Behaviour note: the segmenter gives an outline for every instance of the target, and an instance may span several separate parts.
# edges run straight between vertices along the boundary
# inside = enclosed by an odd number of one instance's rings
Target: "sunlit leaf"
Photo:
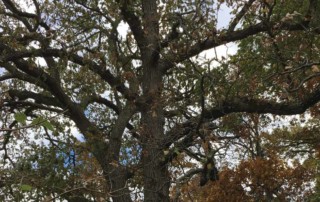
[[[24,124],[26,124],[27,116],[23,113],[18,113],[14,114],[14,117],[17,122]]]
[[[24,184],[20,186],[20,190],[23,191],[31,191],[32,190],[32,186],[27,184]]]
[[[46,121],[43,122],[42,125],[43,126],[49,130],[54,131],[54,127],[53,126],[50,122],[46,120]]]

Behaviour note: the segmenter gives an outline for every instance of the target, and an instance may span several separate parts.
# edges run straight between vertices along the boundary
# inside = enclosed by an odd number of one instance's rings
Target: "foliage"
[[[316,201],[319,196],[319,126],[320,26],[320,4],[318,0],[291,1],[287,0],[195,0],[191,1],[127,0],[69,0],[65,1],[49,0],[1,0],[0,5],[0,148],[2,156],[0,175],[0,201],[50,201],[54,200],[79,201],[151,201],[206,201],[278,201],[307,199]],[[221,53],[230,45],[238,48],[233,55]]]
[[[224,201],[222,200],[231,201],[285,201],[289,200],[300,201],[306,198],[310,192],[309,187],[303,183],[310,180],[311,174],[307,169],[300,165],[292,168],[288,167],[278,159],[272,157],[269,159],[263,159],[259,158],[254,160],[242,161],[234,170],[226,167],[222,168],[219,181],[211,182],[207,184],[204,188],[200,188],[196,182],[199,179],[195,179],[184,186],[182,189],[183,196],[181,197],[183,201],[195,200],[202,201]]]

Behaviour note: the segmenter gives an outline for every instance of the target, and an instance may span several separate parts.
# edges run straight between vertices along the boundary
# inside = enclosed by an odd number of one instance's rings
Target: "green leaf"
[[[24,124],[26,124],[27,116],[23,113],[18,113],[14,114],[14,117],[17,122]]]
[[[53,125],[48,121],[47,120],[43,122],[42,125],[43,126],[49,130],[54,131]]]
[[[40,124],[45,120],[41,117],[37,117],[37,118],[33,120],[31,124],[34,125],[39,125]]]
[[[46,120],[42,117],[38,117],[32,121],[32,124],[35,125],[40,125],[44,127],[49,130],[54,131],[54,127],[53,126],[50,122]]]
[[[174,151],[176,154],[180,154],[180,152],[178,148],[175,148]]]
[[[21,191],[31,191],[32,190],[32,186],[27,184],[24,184],[20,186]]]

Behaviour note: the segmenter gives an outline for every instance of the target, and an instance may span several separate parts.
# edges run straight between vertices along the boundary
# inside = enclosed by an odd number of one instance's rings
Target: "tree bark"
[[[131,202],[132,200],[130,196],[130,192],[127,185],[127,179],[128,179],[126,170],[124,168],[120,167],[109,166],[108,172],[108,177],[107,177],[111,186],[111,195],[113,202]]]
[[[147,98],[148,101],[141,111],[142,131],[142,159],[143,171],[144,193],[144,201],[160,201],[165,202],[169,201],[169,194],[170,180],[168,172],[167,164],[164,163],[164,155],[161,143],[164,137],[164,110],[161,95],[163,86],[162,81],[163,73],[160,68],[159,61],[160,56],[159,51],[159,15],[157,11],[157,0],[144,0],[142,2],[144,33],[143,42],[143,46],[141,46],[143,74],[142,83],[143,96]]]
[[[164,162],[164,155],[162,147],[158,144],[163,137],[163,114],[162,107],[157,106],[156,109],[152,109],[148,111],[142,113],[143,128],[144,132],[143,151],[142,155],[143,161],[143,169],[144,191],[144,197],[145,201],[169,201],[169,194],[170,180],[167,166]],[[154,105],[158,104],[154,103]]]
[[[155,113],[153,110],[153,112],[149,112],[143,113],[143,120],[144,124],[143,126],[145,131],[146,139],[143,145],[143,163],[144,197],[145,201],[169,201],[169,193],[170,181],[167,165],[163,163],[164,156],[163,151],[160,144],[158,140],[162,139],[163,133],[163,126],[162,121],[160,117],[154,117]]]
[[[163,144],[162,144],[164,137],[164,112],[161,94],[162,90],[162,73],[155,59],[147,61],[144,67],[143,88],[144,95],[149,101],[141,111],[142,119],[142,145],[143,149],[142,154],[143,174],[144,186],[144,201],[169,201],[169,194],[170,180],[167,165],[165,162],[165,158],[163,150]]]
[[[106,179],[109,184],[112,198],[114,202],[126,202],[132,201],[130,196],[130,192],[127,185],[128,175],[128,171],[122,166],[119,158],[120,154],[120,151],[122,143],[122,137],[127,124],[135,112],[135,108],[132,104],[128,102],[124,108],[120,113],[116,122],[111,132],[109,140],[109,145],[107,151],[106,157],[107,161],[105,166],[104,173],[106,175]],[[100,153],[105,153],[103,151]]]

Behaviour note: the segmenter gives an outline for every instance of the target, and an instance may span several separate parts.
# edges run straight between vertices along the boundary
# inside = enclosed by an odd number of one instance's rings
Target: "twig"
[[[68,111],[69,110],[65,110],[55,116],[52,117],[48,119],[46,119],[42,121],[28,125],[16,128],[4,128],[0,129],[0,132],[5,132],[23,130],[21,129],[31,128],[35,126],[39,125],[47,121],[55,118],[59,115],[64,113]]]

